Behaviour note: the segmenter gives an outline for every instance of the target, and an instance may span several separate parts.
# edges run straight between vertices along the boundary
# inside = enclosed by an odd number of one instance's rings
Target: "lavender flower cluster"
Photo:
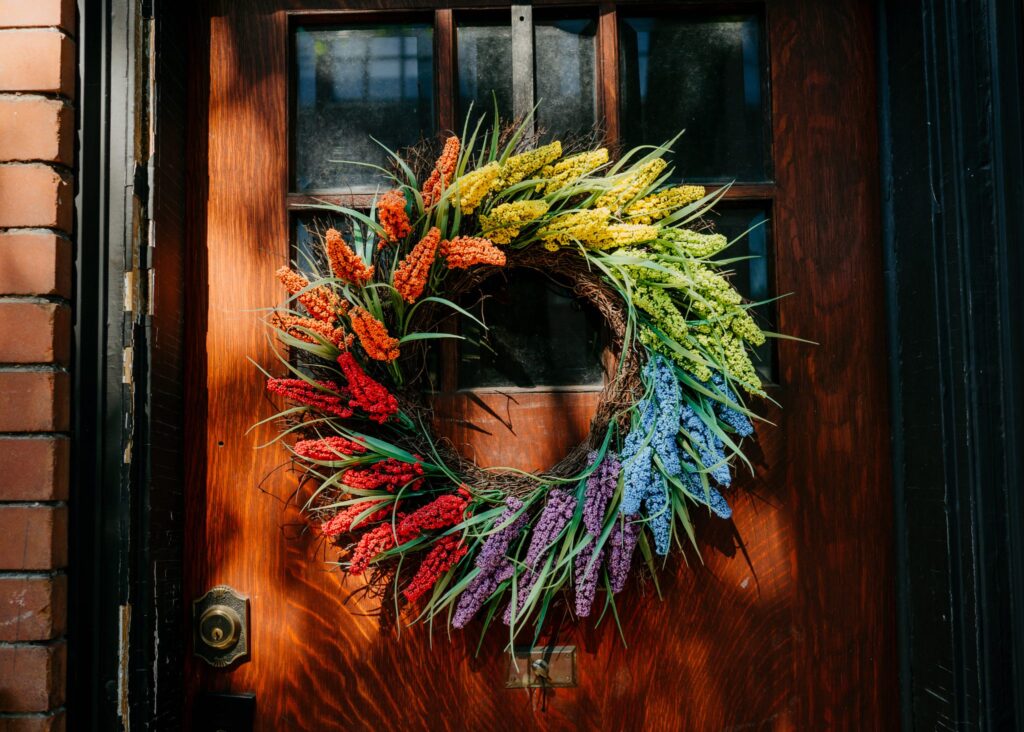
[[[715,402],[714,410],[719,419],[736,431],[740,437],[747,437],[753,434],[754,430],[753,424],[747,416],[721,402]],[[726,401],[733,403],[739,403],[736,394],[727,385],[721,374],[715,373],[711,380],[715,390],[724,397]]]
[[[577,504],[575,497],[559,489],[549,491],[547,504],[541,513],[533,530],[525,561],[525,568],[518,584],[518,595],[511,600],[504,613],[503,622],[507,625],[511,623],[513,609],[519,615],[538,577],[537,571],[545,558],[553,543],[571,519]]]
[[[587,479],[583,510],[583,522],[591,541],[583,547],[575,559],[575,602],[577,614],[581,617],[589,616],[596,593],[598,580],[605,553],[603,546],[594,558],[598,535],[602,533],[608,505],[615,491],[621,466],[617,456],[609,451]],[[589,453],[589,465],[593,466],[597,458],[597,451]]]
[[[505,502],[507,507],[499,516],[493,526],[497,529],[485,541],[475,561],[475,565],[480,571],[462,592],[452,620],[453,628],[464,628],[502,582],[511,577],[513,570],[512,562],[507,556],[510,546],[518,537],[528,520],[528,514],[524,512],[516,516],[523,506],[522,502],[514,497],[508,497]]]

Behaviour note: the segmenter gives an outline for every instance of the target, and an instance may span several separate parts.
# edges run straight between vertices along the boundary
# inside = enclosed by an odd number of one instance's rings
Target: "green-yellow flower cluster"
[[[566,187],[608,162],[609,157],[607,148],[600,148],[593,151],[584,152],[545,166],[540,173],[541,178],[546,179],[545,183],[538,184],[537,189],[547,195],[553,193]]]
[[[660,239],[683,250],[687,254],[693,257],[702,258],[713,256],[728,246],[728,239],[723,234],[705,234],[683,229],[668,228],[661,230],[659,235]]]
[[[496,244],[508,244],[519,235],[521,228],[544,215],[548,209],[548,204],[542,200],[528,200],[502,204],[492,209],[489,215],[481,216],[480,221],[483,235]]]

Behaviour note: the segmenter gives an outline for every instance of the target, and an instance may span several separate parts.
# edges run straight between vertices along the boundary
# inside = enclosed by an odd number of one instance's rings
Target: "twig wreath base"
[[[703,217],[721,196],[697,186],[675,186],[664,156],[669,146],[631,150],[614,163],[605,149],[588,149],[566,157],[559,142],[539,146],[519,128],[509,129],[496,121],[492,129],[449,138],[426,179],[392,151],[393,171],[381,170],[393,187],[377,198],[370,213],[324,205],[348,222],[345,235],[334,229],[318,235],[320,250],[300,273],[284,267],[277,274],[290,295],[288,305],[269,316],[270,326],[292,357],[279,357],[289,377],[268,376],[267,389],[289,405],[273,418],[281,425],[279,439],[302,469],[302,483],[313,487],[304,508],[312,526],[342,551],[339,566],[368,580],[364,591],[381,599],[382,615],[463,628],[475,618],[509,625],[510,644],[529,622],[539,631],[550,609],[564,595],[579,617],[590,615],[599,595],[605,598],[600,614],[613,613],[638,549],[651,574],[657,574],[655,558],[696,544],[691,511],[704,510],[726,520],[732,512],[724,497],[737,463],[749,464],[739,446],[755,429],[740,394],[764,395],[750,353],[765,340],[746,303],[728,281],[732,259],[718,257],[731,243],[706,228]],[[515,268],[535,270],[571,288],[574,296],[597,311],[606,325],[609,372],[587,438],[542,474],[481,467],[432,433],[424,347],[436,339],[458,337],[442,328],[455,315],[477,319],[460,305],[492,277]]]

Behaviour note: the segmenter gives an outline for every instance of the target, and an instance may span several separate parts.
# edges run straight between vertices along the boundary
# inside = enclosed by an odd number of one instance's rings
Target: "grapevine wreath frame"
[[[724,519],[732,513],[720,490],[730,487],[733,465],[745,461],[740,442],[753,434],[753,416],[738,394],[765,396],[749,353],[767,338],[727,279],[733,259],[720,256],[731,242],[709,230],[704,218],[724,192],[672,184],[672,171],[663,158],[673,144],[636,148],[612,162],[605,148],[566,151],[558,141],[544,145],[527,133],[529,118],[516,126],[502,125],[496,114],[491,128],[482,132],[483,119],[447,140],[429,175],[419,175],[407,161],[424,159],[423,151],[389,152],[391,170],[373,166],[390,184],[368,213],[324,203],[317,206],[345,219],[344,231],[313,232],[320,247],[296,270],[283,266],[277,274],[290,296],[267,320],[286,353],[277,355],[288,376],[267,375],[267,390],[289,404],[267,420],[281,427],[276,438],[300,467],[304,512],[315,529],[343,551],[337,564],[351,575],[362,575],[392,617],[462,627],[481,616],[485,631],[498,616],[509,628],[510,644],[530,622],[538,635],[550,608],[565,595],[579,617],[591,615],[599,590],[612,614],[638,550],[652,573],[672,547],[696,546],[691,510],[704,508]],[[454,314],[476,319],[457,302],[496,273],[509,268],[535,269],[568,284],[576,297],[592,305],[606,322],[615,363],[586,439],[557,464],[541,474],[477,466],[431,434],[430,410],[421,393],[425,346],[433,340],[460,336],[445,332],[442,324]]]

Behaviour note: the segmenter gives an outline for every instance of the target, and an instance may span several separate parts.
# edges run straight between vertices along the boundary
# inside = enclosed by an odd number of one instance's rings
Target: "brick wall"
[[[76,10],[74,0],[0,0],[0,731],[63,730],[66,679],[67,546],[69,462],[72,247],[76,63]]]

